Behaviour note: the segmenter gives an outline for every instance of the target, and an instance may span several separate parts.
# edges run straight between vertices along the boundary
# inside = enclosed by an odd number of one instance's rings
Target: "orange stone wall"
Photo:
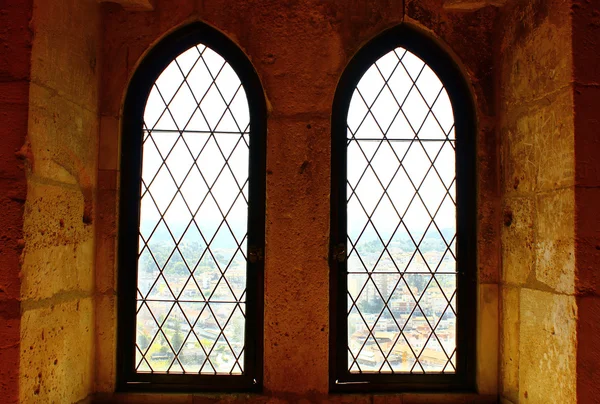
[[[105,3],[91,0],[0,0],[0,247],[0,398],[8,403],[97,401],[102,402],[310,402],[385,403],[498,402],[509,404],[593,402],[599,396],[600,314],[598,263],[600,259],[600,146],[598,108],[600,97],[600,2],[596,0],[117,0]],[[169,32],[191,21],[203,21],[226,33],[248,56],[260,76],[269,105],[267,165],[267,222],[265,264],[264,393],[254,395],[144,395],[114,394],[116,359],[117,274],[116,257],[120,127],[122,106],[129,79],[146,52]],[[477,110],[478,224],[478,393],[453,394],[328,395],[329,307],[329,275],[328,260],[331,105],[340,75],[353,54],[381,31],[401,23],[411,24],[437,40],[460,65],[471,87]]]
[[[502,314],[500,392],[504,403],[576,403],[577,304],[575,298],[575,170],[572,73],[571,0],[538,0],[524,2],[515,1],[507,5],[502,11],[502,24],[505,28],[500,37],[498,72],[499,121],[501,144],[503,211],[502,252]]]
[[[387,28],[405,22],[422,28],[426,34],[433,36],[457,59],[473,89],[479,121],[478,150],[478,235],[480,296],[478,385],[481,396],[455,396],[459,400],[494,400],[497,389],[498,289],[500,258],[500,207],[493,68],[494,58],[494,30],[499,10],[494,6],[464,4],[460,2],[393,0],[371,1],[245,1],[241,2],[158,0],[153,11],[129,11],[113,3],[103,7],[102,88],[100,95],[100,138],[96,275],[97,391],[108,394],[114,390],[115,372],[115,318],[118,304],[115,261],[120,115],[128,81],[144,54],[167,33],[188,22],[200,20],[223,31],[247,54],[260,76],[269,104],[267,160],[267,218],[265,264],[264,392],[254,400],[340,400],[359,402],[372,400],[367,396],[328,396],[329,292],[328,258],[331,106],[339,77],[353,54],[370,39]],[[387,396],[382,402],[404,398],[405,402],[417,399],[415,395]],[[108,401],[115,397],[100,395]]]
[[[600,0],[591,1],[574,1],[572,9],[573,84],[575,143],[575,155],[576,159],[575,172],[576,250],[577,274],[576,285],[578,312],[577,337],[577,397],[580,403],[592,402],[600,397],[600,302],[600,116],[600,7]]]
[[[28,154],[26,143],[29,107],[29,91],[32,33],[28,25],[31,18],[33,5],[31,1],[23,1],[18,4],[13,2],[0,2],[0,172],[0,206],[2,210],[0,217],[0,396],[6,404],[18,403],[19,388],[20,312],[21,308],[20,295],[21,280],[20,275],[21,263],[20,258],[24,243],[23,238],[23,213],[27,192],[26,170]]]
[[[95,372],[94,363],[94,328],[95,206],[97,174],[98,96],[99,5],[92,0],[33,0],[33,16],[26,24],[33,32],[29,94],[29,125],[26,133],[28,142],[22,141],[28,162],[27,179],[27,196],[23,218],[24,249],[21,259],[21,303],[19,393],[20,403],[71,403],[86,399],[93,393]]]

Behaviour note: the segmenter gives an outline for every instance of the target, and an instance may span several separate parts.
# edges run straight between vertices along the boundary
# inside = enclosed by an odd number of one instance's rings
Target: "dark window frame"
[[[459,66],[436,41],[416,28],[404,24],[387,30],[370,41],[359,50],[349,63],[341,76],[334,98],[332,114],[331,173],[330,272],[330,332],[329,387],[331,392],[438,392],[475,391],[477,287],[476,242],[477,193],[476,170],[476,116],[474,103],[470,88]],[[457,365],[455,374],[352,374],[348,371],[347,336],[347,255],[346,248],[347,226],[346,194],[347,162],[346,124],[351,97],[359,81],[370,66],[383,55],[398,47],[403,47],[420,58],[436,73],[446,89],[454,110],[456,143],[457,251]]]
[[[118,253],[118,317],[117,360],[117,390],[122,391],[192,392],[203,391],[258,391],[262,388],[263,364],[263,296],[264,266],[263,255],[265,239],[266,142],[266,101],[259,77],[248,58],[237,45],[218,30],[202,23],[192,23],[168,35],[148,52],[134,74],[128,87],[123,110],[121,145],[120,190]],[[135,372],[135,330],[139,216],[140,212],[141,168],[144,108],[153,84],[165,68],[184,51],[200,43],[209,47],[222,56],[235,71],[242,83],[249,101],[250,117],[249,181],[248,186],[249,197],[248,214],[246,314],[244,371],[242,375],[147,374]]]

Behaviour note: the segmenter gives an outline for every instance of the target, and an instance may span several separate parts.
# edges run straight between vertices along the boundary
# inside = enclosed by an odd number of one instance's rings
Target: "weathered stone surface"
[[[501,71],[499,88],[502,142],[502,180],[504,195],[503,264],[503,308],[501,342],[501,399],[514,403],[535,402],[575,402],[573,345],[575,340],[574,327],[576,316],[573,298],[575,271],[574,195],[575,169],[572,75],[572,40],[570,22],[571,2],[566,0],[536,0],[528,2],[508,2],[502,12],[500,23],[504,28],[500,44],[501,56],[497,66]]]
[[[35,304],[25,304],[21,327],[20,403],[54,402],[61,403],[77,402],[87,397],[93,386],[93,353],[90,349],[94,341],[93,302],[90,298],[62,301],[60,297],[56,297],[52,304],[37,308]]]
[[[97,0],[100,2],[108,2],[115,3],[121,5],[124,9],[128,10],[137,11],[150,11],[154,9],[155,0]]]
[[[600,394],[600,386],[598,382],[600,379],[600,369],[597,364],[600,363],[600,346],[598,343],[598,336],[600,332],[600,298],[597,296],[577,297],[577,304],[578,308],[577,339],[577,394],[578,402],[582,403],[595,401]]]
[[[29,82],[31,67],[31,52],[32,32],[29,26],[33,10],[33,0],[26,0],[17,2],[3,2],[0,6],[0,204],[2,211],[0,217],[0,400],[7,404],[19,403],[20,299],[20,278],[21,264],[20,259],[23,246],[23,207],[27,192],[26,169],[30,162],[26,142],[29,108]]]
[[[80,107],[94,111],[97,105],[98,91],[97,61],[98,43],[98,26],[100,17],[97,3],[91,0],[64,0],[51,2],[36,0],[32,24],[35,34],[32,51],[32,61],[31,80],[40,86],[44,86]]]
[[[119,167],[120,157],[119,120],[112,116],[101,116],[100,122],[98,160],[98,170],[117,170]]]
[[[501,320],[502,326],[500,340],[500,383],[501,389],[500,394],[513,402],[518,402],[519,394],[519,354],[520,332],[520,321],[519,317],[520,309],[519,288],[508,286],[502,286],[501,304],[502,308]]]
[[[503,190],[505,194],[526,193],[534,192],[538,169],[535,160],[535,139],[531,137],[532,133],[528,128],[523,125],[523,119],[515,125],[507,128],[502,136],[506,139],[502,144],[502,154]]]
[[[311,120],[309,125],[301,120],[272,120],[270,131],[272,138],[268,147],[268,163],[267,194],[270,202],[267,209],[267,219],[265,265],[265,389],[297,393],[309,390],[323,393],[327,391],[327,375],[329,284],[327,221],[329,209],[327,196],[329,192],[329,175],[324,166],[329,149],[328,122],[324,120]],[[293,380],[304,380],[301,386]]]
[[[94,392],[111,393],[115,391],[116,373],[116,319],[117,315],[116,304],[116,294],[97,294],[95,297],[95,333],[96,337],[95,344],[95,385]]]
[[[598,162],[598,157],[600,154],[600,136],[598,136],[598,129],[600,126],[600,116],[596,107],[600,94],[600,85],[596,86],[587,86],[575,84],[573,93],[574,103],[575,148],[576,164],[576,184],[585,187],[600,187],[600,168]]]
[[[115,192],[118,173],[113,171],[100,170],[98,174],[98,187],[96,235],[96,258],[95,267],[96,291],[100,293],[114,292],[116,288],[116,274],[117,222],[118,210],[116,192]]]
[[[498,364],[499,346],[498,340],[499,334],[499,289],[497,284],[482,284],[479,288],[479,302],[478,325],[477,342],[478,346],[477,351],[477,355],[479,359],[477,363],[477,383],[478,393],[484,395],[495,395],[498,391],[498,366],[489,366],[489,364]]]
[[[503,212],[502,249],[503,275],[502,279],[504,283],[521,285],[525,283],[534,267],[535,262],[534,249],[534,219],[535,205],[533,199],[522,197],[506,199]]]
[[[92,297],[94,288],[94,213],[98,144],[98,78],[96,67],[98,48],[99,9],[96,2],[68,0],[50,2],[36,1],[31,26],[35,33],[32,53],[28,142],[22,153],[31,168],[28,174],[28,193],[24,218],[24,243],[21,296],[23,312],[22,316],[20,357],[21,367],[19,379],[21,402],[75,402],[86,399],[94,389],[94,306]]]
[[[597,0],[574,0],[572,8],[573,56],[573,75],[576,83],[597,85],[600,81],[598,74],[600,70],[600,2]],[[578,108],[575,109],[576,115],[581,112]]]
[[[523,2],[509,2],[505,14],[506,21],[503,25],[504,34],[500,49],[501,55],[511,55],[501,59],[502,73],[506,78],[502,88],[504,95],[502,106],[503,110],[518,108],[525,103],[538,100],[555,91],[564,88],[570,84],[572,73],[571,53],[572,49],[570,24],[564,22],[570,21],[570,0],[536,0]]]
[[[69,187],[53,184],[30,178],[29,185],[28,200],[26,205],[24,230],[27,243],[24,251],[21,295],[23,299],[44,299],[60,292],[77,290],[92,293],[94,286],[93,268],[94,246],[93,228],[83,222],[84,212],[84,202],[82,192],[74,186]]]
[[[572,294],[574,289],[575,265],[574,214],[574,205],[575,201],[573,188],[566,188],[559,191],[539,194],[537,198],[537,208],[535,224],[536,236],[535,245],[536,267],[536,279],[560,293]]]
[[[494,6],[499,7],[504,5],[508,0],[444,0],[444,8],[459,11],[472,11],[480,9],[489,6]]]
[[[577,339],[576,328],[577,308],[574,296],[560,295],[523,288],[520,295],[520,312],[519,403],[576,403],[576,353]]]
[[[471,403],[476,404],[489,404],[496,403],[497,399],[495,396],[470,394],[412,394],[408,393],[402,395],[402,399],[401,404],[467,404]]]
[[[554,96],[548,96],[546,105],[542,106],[533,113],[529,121],[529,128],[535,137],[537,170],[536,191],[546,191],[574,185],[575,161],[574,149],[573,104],[572,90],[568,89]]]
[[[98,151],[97,135],[98,131],[98,118],[96,113],[70,101],[59,95],[53,90],[31,83],[31,103],[29,135],[33,155],[35,160],[34,173],[39,176],[52,180],[65,183],[78,184],[86,193],[87,203],[92,203],[92,189],[95,185],[97,168],[96,164]]]
[[[548,101],[521,112],[516,119],[515,126],[508,129],[508,138],[504,145],[503,163],[504,167],[504,189],[506,193],[541,191],[556,189],[574,185],[574,142],[572,109],[573,103],[571,92],[568,88],[555,95],[546,96]]]

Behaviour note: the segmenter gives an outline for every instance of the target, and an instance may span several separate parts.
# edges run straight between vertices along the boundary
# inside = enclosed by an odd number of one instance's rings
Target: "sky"
[[[245,235],[247,216],[246,207],[248,170],[249,110],[245,92],[236,73],[220,55],[200,44],[181,54],[160,75],[148,98],[144,115],[145,126],[153,135],[144,142],[141,220],[143,237],[147,238],[162,212],[178,238],[194,213],[206,240],[212,239],[225,213],[238,242]],[[418,57],[399,47],[382,57],[366,71],[353,95],[348,114],[348,137],[353,138],[348,147],[348,234],[354,242],[367,223],[367,215],[372,215],[372,221],[384,239],[390,237],[403,215],[407,230],[421,235],[440,205],[436,220],[440,230],[455,228],[455,207],[445,188],[449,188],[454,198],[455,154],[450,141],[444,142],[447,133],[453,139],[453,110],[447,94],[436,74]],[[417,198],[408,206],[434,159],[437,173],[431,169],[420,189],[422,200]],[[232,244],[229,233],[223,228],[216,237],[216,243]],[[360,240],[369,241],[377,236],[369,224]],[[171,202],[178,185],[182,192]],[[411,142],[415,137],[415,131],[423,142]],[[379,201],[385,187],[388,195]],[[208,187],[212,187],[212,196],[207,194]],[[165,157],[169,170],[161,162]],[[370,159],[372,167],[364,171]],[[185,132],[178,141],[179,131]],[[145,188],[150,189],[154,202]],[[211,137],[210,131],[220,132]],[[225,158],[229,164],[223,169]],[[387,140],[382,143],[384,132]],[[197,168],[193,163],[197,156]]]

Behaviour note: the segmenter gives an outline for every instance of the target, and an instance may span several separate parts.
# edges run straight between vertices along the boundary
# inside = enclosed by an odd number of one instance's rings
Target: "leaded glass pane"
[[[454,373],[456,360],[456,316],[455,301],[457,274],[454,246],[456,237],[455,154],[454,117],[451,103],[444,87],[433,70],[418,57],[402,48],[396,48],[376,61],[366,72],[357,85],[350,103],[347,123],[347,198],[348,370],[352,373]]]
[[[145,107],[140,210],[136,336],[136,372],[203,374],[242,374],[244,370],[246,257],[248,206],[247,193],[249,150],[249,108],[244,88],[232,67],[218,54],[204,45],[197,45],[184,52],[171,62],[154,83]]]

